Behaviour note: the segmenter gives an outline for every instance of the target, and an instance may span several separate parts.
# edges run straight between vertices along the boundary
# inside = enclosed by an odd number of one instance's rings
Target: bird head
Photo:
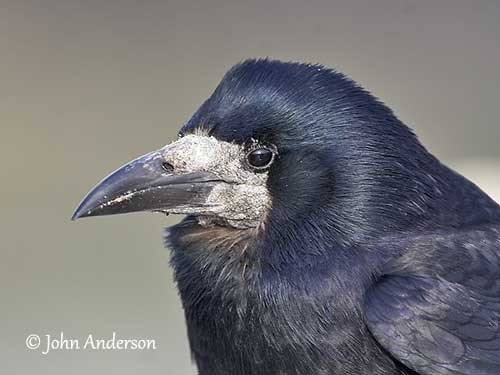
[[[434,169],[439,164],[420,144],[412,132],[393,115],[392,111],[352,81],[341,74],[321,66],[264,59],[244,61],[228,71],[213,93],[180,129],[179,139],[162,148],[135,159],[108,176],[88,193],[73,214],[73,218],[115,214],[137,211],[156,211],[189,215],[198,225],[206,227],[223,227],[243,230],[282,231],[284,227],[301,229],[300,233],[322,231],[338,243],[350,242],[372,233],[415,224],[423,221],[429,200],[435,193]]]

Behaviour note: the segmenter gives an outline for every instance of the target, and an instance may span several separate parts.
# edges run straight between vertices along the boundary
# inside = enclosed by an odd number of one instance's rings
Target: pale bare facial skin
[[[172,143],[165,146],[156,153],[155,157],[162,157],[164,161],[172,166],[175,173],[184,173],[201,171],[212,173],[220,179],[209,195],[206,206],[198,208],[193,213],[193,207],[178,207],[170,213],[195,215],[201,225],[206,226],[215,224],[224,225],[240,229],[257,227],[262,221],[271,206],[271,198],[266,185],[268,176],[268,171],[255,172],[246,164],[246,156],[248,152],[242,145],[221,141],[212,136],[189,134]]]

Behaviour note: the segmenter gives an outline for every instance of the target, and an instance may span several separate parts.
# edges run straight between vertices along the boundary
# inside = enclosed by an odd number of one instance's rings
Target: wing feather
[[[414,238],[405,249],[404,255],[388,266],[388,271],[366,295],[365,304],[365,316],[368,327],[379,343],[403,364],[422,375],[500,375],[500,250],[499,231],[495,227],[482,230]]]

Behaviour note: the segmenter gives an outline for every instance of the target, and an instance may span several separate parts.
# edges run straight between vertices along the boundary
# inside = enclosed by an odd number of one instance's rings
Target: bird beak
[[[140,157],[126,164],[105,178],[99,183],[85,196],[72,215],[72,220],[83,217],[109,215],[141,211],[162,211],[168,213],[180,213],[184,214],[210,212],[215,208],[208,201],[209,195],[215,185],[221,182],[220,178],[211,173],[202,171],[183,173],[174,173],[168,169],[162,168],[165,161],[162,151],[158,150]]]

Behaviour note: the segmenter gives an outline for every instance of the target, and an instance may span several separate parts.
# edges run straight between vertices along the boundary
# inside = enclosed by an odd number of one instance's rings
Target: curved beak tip
[[[71,216],[71,221],[74,221],[78,219],[90,216],[92,216],[92,208],[90,207],[85,207],[89,205],[85,204],[87,199],[84,198],[74,210]]]
[[[87,216],[78,208],[76,209],[75,209],[71,216],[71,221],[76,221],[74,220]]]

